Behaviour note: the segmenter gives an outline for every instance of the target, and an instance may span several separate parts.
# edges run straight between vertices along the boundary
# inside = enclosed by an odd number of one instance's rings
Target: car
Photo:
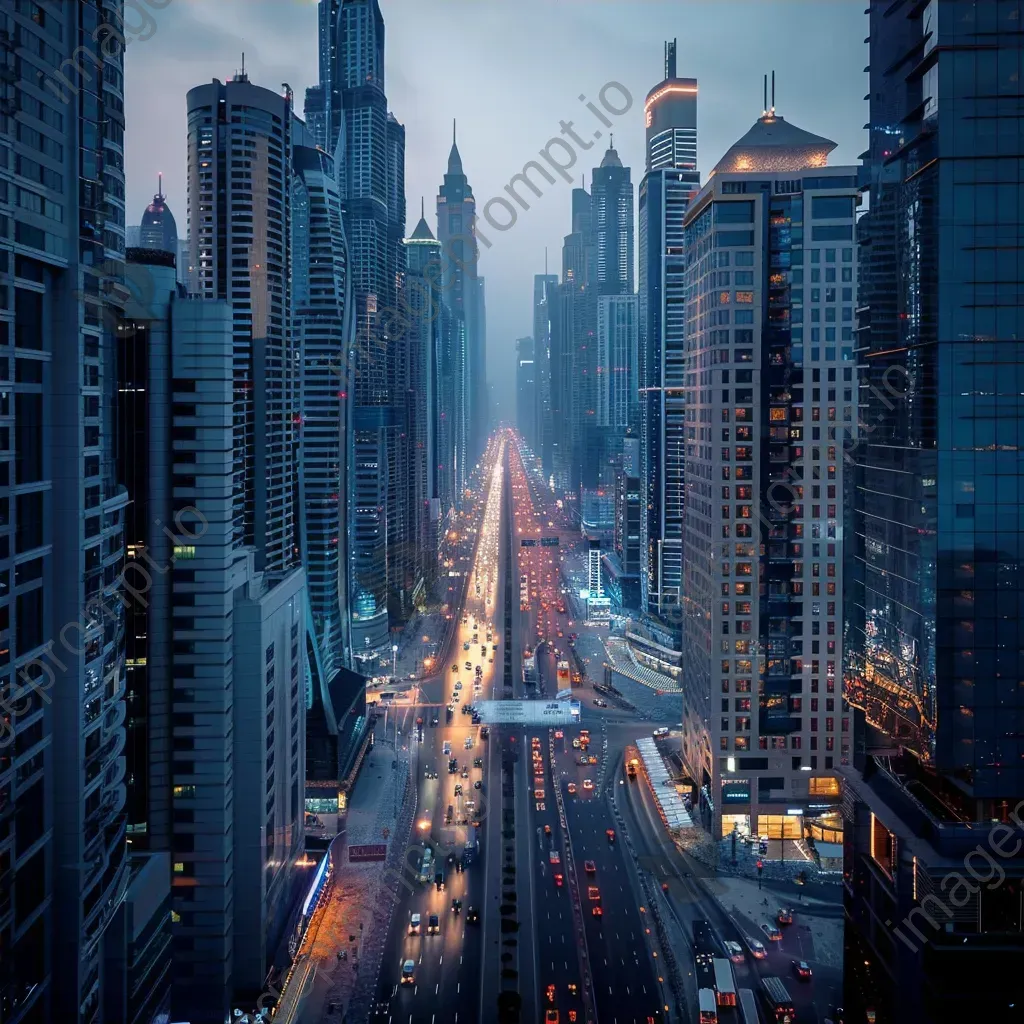
[[[475,907],[469,907],[467,912],[466,919],[467,924],[479,924],[479,913]]]
[[[806,961],[800,960],[791,960],[791,967],[793,972],[800,981],[807,981],[811,980],[812,972],[810,965]]]
[[[560,729],[556,729],[554,733],[554,739],[564,739],[564,731]]]
[[[409,934],[415,935],[420,933],[421,919],[421,915],[418,913],[413,913],[411,917],[409,929]]]
[[[546,986],[546,997],[548,1002],[553,1004],[555,1002],[556,994],[556,987],[553,983]]]
[[[480,757],[476,757],[473,762],[473,766],[476,768],[482,768],[483,764],[483,759]]]
[[[564,882],[564,876],[560,873],[555,873],[553,877],[556,887],[562,887]]]
[[[469,770],[467,767],[463,767],[460,777],[464,779],[468,779],[469,775]]]
[[[456,784],[454,792],[456,796],[462,795],[463,789],[461,784]]]
[[[578,996],[578,987],[577,983],[573,982],[569,982],[567,987],[569,995],[574,997]]]
[[[609,842],[610,843],[614,843],[616,836],[615,830],[610,828],[606,830],[606,836]]]
[[[459,669],[459,665],[455,662],[452,666],[452,672],[454,673],[458,673]]]
[[[598,759],[596,755],[590,755],[585,759],[589,765],[595,765],[598,763]]]
[[[584,869],[587,874],[596,874],[596,863],[592,860],[584,860]]]
[[[601,906],[597,905],[592,908],[592,916],[597,917],[603,916],[603,910]]]
[[[428,920],[428,934],[437,934],[439,931],[439,918],[437,914],[430,914]]]
[[[588,899],[592,901],[600,901],[600,894],[599,887],[595,886],[588,886]]]
[[[461,681],[457,681],[454,687],[455,691],[460,691],[463,687],[463,685]]]
[[[768,921],[763,921],[760,926],[761,930],[765,933],[769,940],[773,942],[780,942],[782,939],[782,933],[779,927],[774,922]]]
[[[573,738],[572,743],[573,749],[580,749],[580,742],[578,738]]]
[[[531,740],[531,747],[534,749],[539,749],[541,745],[541,741],[540,741],[539,737],[534,736]]]
[[[789,925],[793,924],[793,910],[786,908],[781,908],[777,911],[776,918],[776,922],[780,925]]]
[[[744,935],[744,941],[747,947],[755,959],[765,959],[767,956],[767,951],[764,945],[757,939],[751,936]]]
[[[735,963],[742,963],[745,958],[742,948],[738,942],[729,940],[724,942],[725,952],[731,962]]]
[[[589,779],[585,779],[582,784],[585,791],[593,790],[594,786],[593,781]]]
[[[559,1024],[560,1019],[558,1009],[546,1009],[545,1020],[545,1024]]]
[[[453,898],[451,902],[451,909],[453,914],[459,914],[462,908],[462,901],[457,898]]]
[[[595,707],[602,708],[607,708],[607,702],[602,699],[594,699],[593,703]]]
[[[466,661],[465,663],[465,667],[467,671],[468,671],[472,670],[473,666],[471,661]]]
[[[413,959],[406,959],[403,964],[401,976],[401,983],[404,985],[414,983],[414,973],[415,965]]]
[[[481,780],[476,780],[474,783],[474,789],[477,790],[481,790],[483,785]]]
[[[470,645],[469,641],[465,641],[463,645],[463,650],[465,651],[469,651],[470,647]]]
[[[439,723],[439,719],[436,716],[432,718],[431,722],[432,726],[437,727]]]

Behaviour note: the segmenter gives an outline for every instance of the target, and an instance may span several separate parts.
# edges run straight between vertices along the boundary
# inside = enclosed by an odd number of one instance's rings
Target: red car
[[[557,873],[554,875],[554,879],[556,887],[562,887],[564,880],[562,873]]]
[[[603,916],[603,908],[599,905],[592,908],[592,916],[599,917]]]

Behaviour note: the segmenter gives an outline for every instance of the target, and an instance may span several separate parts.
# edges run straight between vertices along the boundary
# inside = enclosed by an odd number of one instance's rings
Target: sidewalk
[[[378,727],[375,746],[367,758],[350,799],[329,894],[325,896],[318,919],[310,925],[309,956],[316,964],[317,994],[304,1009],[304,1021],[340,1021],[353,1003],[369,1005],[376,983],[393,904],[385,873],[395,865],[405,847],[415,810],[416,787],[409,772],[415,760],[415,742],[397,751],[383,741],[382,729]],[[348,863],[348,847],[372,843],[389,845],[387,862]],[[339,962],[337,953],[344,950],[348,959]]]

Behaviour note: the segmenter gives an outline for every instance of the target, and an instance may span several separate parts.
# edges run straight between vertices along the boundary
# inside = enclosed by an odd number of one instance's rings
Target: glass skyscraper
[[[846,683],[849,701],[858,709],[846,831],[847,1010],[853,1020],[870,1008],[879,1022],[914,1020],[923,1024],[962,1017],[1006,1019],[1019,1010],[1024,865],[1019,855],[992,853],[1006,879],[987,886],[965,874],[965,858],[975,849],[1021,850],[1024,785],[1024,519],[1024,310],[1018,233],[1024,216],[1020,4],[994,1],[874,2],[870,6],[870,145],[864,159],[871,208],[861,225],[861,442],[856,446],[850,554],[854,585],[848,625]],[[954,876],[968,879],[958,892],[950,887]]]

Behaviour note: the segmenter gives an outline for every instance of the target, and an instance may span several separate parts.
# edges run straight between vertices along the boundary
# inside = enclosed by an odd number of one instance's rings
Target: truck
[[[700,1024],[718,1024],[718,1019],[715,992],[711,989],[703,988],[698,991],[699,1007],[699,1020]]]
[[[433,862],[433,850],[428,846],[423,852],[419,874],[419,881],[424,882],[429,882],[434,873]]]
[[[570,673],[568,660],[560,660],[557,664],[557,679],[558,689],[561,690],[570,687]]]
[[[729,960],[716,958],[713,962],[716,996],[718,1005],[732,1007],[737,1005],[737,995],[732,966]]]
[[[552,849],[549,853],[549,860],[550,864],[555,865],[560,865],[560,853],[556,850]]]

